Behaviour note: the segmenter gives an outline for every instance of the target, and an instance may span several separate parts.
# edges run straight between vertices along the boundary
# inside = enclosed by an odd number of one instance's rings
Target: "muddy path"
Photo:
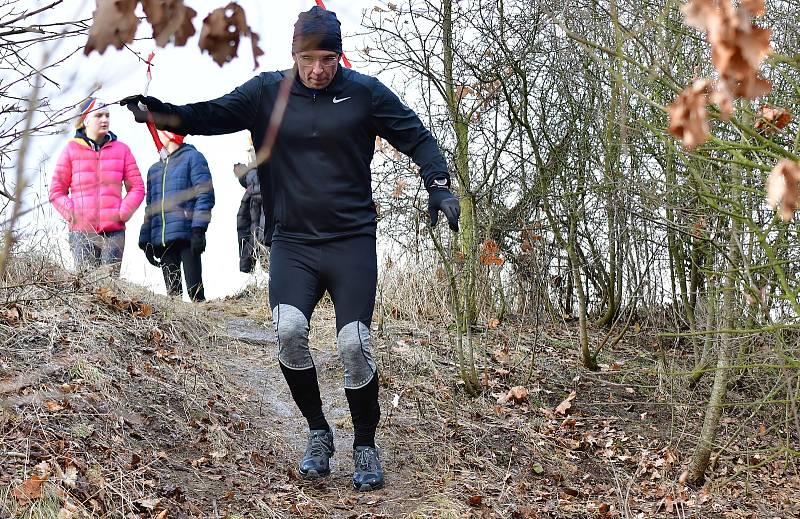
[[[335,322],[330,312],[317,312],[313,320],[310,345],[317,369],[324,410],[329,423],[334,427],[336,452],[331,461],[331,475],[319,482],[308,482],[298,479],[295,467],[304,451],[308,429],[306,422],[294,403],[277,362],[277,345],[271,322],[240,317],[219,316],[224,330],[223,340],[231,341],[218,361],[234,391],[246,393],[251,403],[251,423],[278,437],[285,448],[280,450],[278,463],[283,463],[291,484],[297,486],[297,502],[284,511],[287,516],[330,517],[404,517],[416,510],[427,492],[418,485],[410,454],[403,455],[396,441],[405,429],[397,419],[386,421],[387,409],[392,407],[392,395],[383,390],[380,396],[384,417],[378,431],[377,439],[388,485],[383,489],[367,493],[356,492],[352,487],[352,422],[342,383],[343,371],[334,342]]]

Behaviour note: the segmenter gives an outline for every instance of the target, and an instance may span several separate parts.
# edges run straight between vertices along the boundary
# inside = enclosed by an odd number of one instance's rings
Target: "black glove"
[[[144,251],[146,258],[150,264],[157,267],[161,266],[159,261],[155,258],[154,253],[154,249],[151,243],[139,243],[139,247]]]
[[[140,123],[144,123],[148,121],[151,116],[155,124],[163,120],[166,116],[167,111],[164,103],[152,96],[132,95],[122,99],[119,104],[129,109],[134,115],[136,122]],[[146,107],[144,111],[139,105],[140,103]]]
[[[435,189],[429,193],[428,207],[429,211],[431,226],[435,227],[438,222],[438,213],[440,209],[447,218],[449,226],[454,232],[458,232],[459,228],[458,222],[460,215],[460,207],[458,199],[447,189]]]
[[[199,228],[192,228],[192,234],[190,243],[191,253],[196,256],[200,254],[205,251],[206,246],[205,229]]]

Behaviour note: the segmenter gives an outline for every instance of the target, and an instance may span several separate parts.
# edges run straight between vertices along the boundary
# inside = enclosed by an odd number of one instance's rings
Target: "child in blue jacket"
[[[168,152],[166,160],[157,162],[150,167],[147,175],[146,210],[138,244],[151,264],[161,267],[168,294],[179,297],[182,293],[181,270],[182,265],[189,298],[194,301],[205,301],[203,288],[201,255],[206,246],[206,233],[215,201],[211,175],[206,159],[194,146],[183,142],[184,136],[159,129],[159,135]]]

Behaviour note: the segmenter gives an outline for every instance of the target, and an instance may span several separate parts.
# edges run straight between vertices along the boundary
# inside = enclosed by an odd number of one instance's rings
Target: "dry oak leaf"
[[[567,411],[571,406],[571,402],[576,398],[576,391],[571,391],[569,395],[554,409],[557,414],[565,415]]]
[[[722,119],[728,122],[734,110],[734,102],[735,100],[734,91],[737,87],[736,82],[726,81],[717,81],[715,90],[711,93],[709,98],[710,102],[718,105]]]
[[[708,91],[712,81],[706,77],[696,80],[682,92],[676,100],[668,107],[669,121],[668,132],[683,142],[685,149],[692,149],[707,140],[709,135],[709,127],[706,106],[708,99]]]
[[[753,16],[756,17],[761,16],[765,14],[765,0],[740,0],[740,5]]]
[[[506,396],[506,401],[511,401],[515,403],[522,403],[527,399],[528,395],[528,391],[525,387],[521,386],[515,386],[510,389]]]
[[[55,412],[64,409],[64,407],[53,400],[48,400],[43,403],[43,404],[46,409],[51,412]]]
[[[257,57],[264,54],[257,44],[260,36],[252,32],[247,24],[244,9],[234,2],[230,2],[227,6],[216,9],[210,13],[203,21],[203,26],[200,34],[199,47],[210,54],[219,67],[230,61],[236,56],[241,36],[247,36],[251,39],[255,68],[258,66]]]
[[[11,495],[23,506],[33,501],[42,497],[42,484],[47,481],[51,473],[50,465],[44,461],[35,466],[35,474],[13,489]]]
[[[498,256],[499,248],[496,242],[491,239],[486,239],[481,245],[482,253],[480,256],[480,262],[485,265],[502,265],[505,261]]]
[[[16,305],[14,305],[9,308],[3,310],[3,316],[8,323],[13,325],[19,322],[21,317],[21,313]]]
[[[716,6],[714,0],[692,0],[679,7],[684,16],[685,23],[688,25],[704,31],[708,29],[710,17],[713,16]]]
[[[476,92],[471,87],[464,85],[459,85],[456,90],[456,96],[457,100],[461,100],[466,96],[474,94]]]
[[[764,0],[753,0],[750,5],[743,8],[735,8],[730,0],[692,0],[681,7],[686,24],[705,31],[712,50],[712,62],[720,73],[725,87],[719,89],[723,95],[722,100],[727,100],[727,90],[735,97],[754,99],[771,91],[771,84],[757,74],[761,62],[771,51],[770,45],[771,29],[758,27],[750,21],[749,11],[758,9],[757,3]],[[728,107],[720,103],[724,118],[730,115]]]
[[[771,208],[776,209],[780,204],[780,213],[783,220],[788,222],[792,217],[794,212],[797,208],[800,197],[800,189],[798,189],[798,182],[800,182],[800,163],[795,162],[787,159],[782,159],[773,169],[770,173],[766,183],[767,201]]]
[[[791,120],[791,113],[788,109],[780,107],[772,107],[766,104],[761,107],[759,114],[759,118],[755,124],[755,128],[764,131],[764,133],[769,133],[773,132],[777,129],[783,129]]]
[[[125,44],[132,43],[140,20],[134,13],[138,0],[98,0],[96,9],[93,13],[93,22],[89,32],[88,40],[84,48],[84,54],[88,55],[96,49],[102,55],[110,44],[118,49],[122,49]]]
[[[191,21],[198,13],[193,9],[183,4],[183,0],[141,0],[148,21],[153,29],[153,37],[159,47],[165,47],[171,39],[176,46],[184,46],[188,40],[196,31]]]

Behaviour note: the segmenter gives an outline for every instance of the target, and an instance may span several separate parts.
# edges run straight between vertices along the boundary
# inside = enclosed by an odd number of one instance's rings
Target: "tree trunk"
[[[735,327],[736,305],[736,277],[735,270],[740,267],[740,248],[737,243],[741,228],[741,222],[732,216],[731,220],[729,241],[727,249],[729,261],[726,269],[722,291],[722,328],[715,377],[702,428],[697,445],[688,469],[688,481],[699,485],[704,481],[710,458],[716,438],[716,433],[725,403],[730,375],[730,362],[733,346],[733,336],[731,332]],[[734,165],[731,176],[731,188],[733,204],[738,205],[741,200],[741,171]]]
[[[459,236],[461,251],[466,259],[461,293],[463,298],[464,320],[463,325],[466,329],[476,324],[477,318],[477,299],[476,294],[478,259],[478,235],[476,209],[477,205],[472,189],[470,176],[468,143],[469,133],[468,123],[461,112],[455,87],[453,72],[454,56],[453,39],[452,0],[443,0],[442,5],[443,17],[442,21],[444,58],[444,79],[446,87],[446,102],[456,138],[456,147],[454,151],[454,168],[459,181],[459,190],[461,211]]]

